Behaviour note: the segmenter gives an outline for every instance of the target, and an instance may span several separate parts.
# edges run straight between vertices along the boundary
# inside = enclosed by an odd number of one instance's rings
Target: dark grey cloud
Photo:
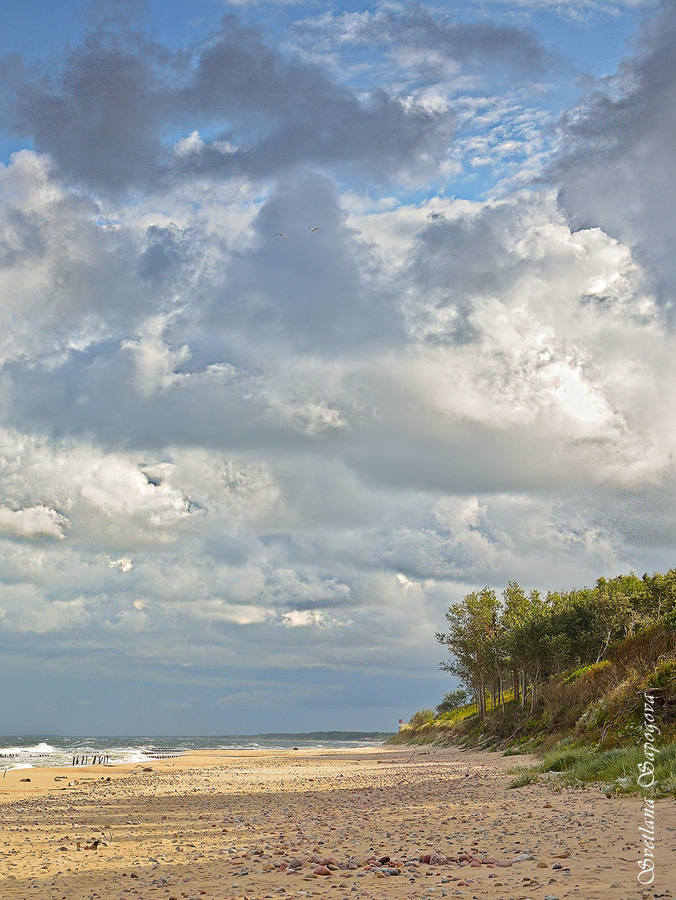
[[[281,186],[261,208],[253,225],[257,241],[248,254],[240,254],[233,260],[208,314],[208,321],[224,331],[242,329],[260,345],[282,345],[296,352],[354,356],[375,345],[382,346],[403,340],[403,326],[400,304],[392,286],[381,272],[366,243],[347,227],[344,214],[339,205],[334,183],[320,175],[293,179]]]
[[[420,164],[427,155],[438,156],[450,135],[449,122],[425,110],[407,107],[379,89],[363,102],[350,90],[330,80],[319,67],[285,57],[264,44],[256,30],[242,27],[233,15],[224,18],[219,36],[199,55],[191,82],[184,95],[185,106],[212,117],[216,125],[235,117],[235,125],[218,133],[220,139],[245,144],[242,148],[224,153],[214,144],[188,163],[202,170],[263,176],[309,162],[315,165],[348,164],[379,178]]]
[[[561,156],[548,172],[552,181],[560,186],[560,200],[576,226],[585,227],[597,225],[635,249],[664,305],[673,305],[676,295],[676,268],[673,251],[676,234],[676,122],[676,5],[669,3],[643,29],[634,52],[625,59],[617,74],[598,84],[582,104],[563,118]]]
[[[429,178],[443,153],[451,133],[450,118],[404,103],[377,88],[365,99],[335,82],[317,66],[292,58],[265,44],[259,32],[243,26],[236,16],[225,16],[213,38],[191,51],[179,52],[148,41],[133,28],[99,26],[53,68],[25,68],[20,59],[4,60],[4,68],[12,73],[4,93],[7,117],[16,134],[32,140],[39,151],[49,152],[64,175],[106,191],[118,192],[133,188],[152,189],[195,174],[228,177],[264,178],[284,173],[300,165],[335,166],[385,180],[396,173],[422,171]],[[205,132],[209,138],[174,156],[172,143],[196,131]]]
[[[139,259],[139,275],[147,283],[159,286],[171,285],[171,290],[176,291],[177,280],[182,281],[190,270],[191,258],[196,248],[196,240],[190,229],[182,229],[172,222],[165,225],[151,225],[146,229],[145,244]]]
[[[159,133],[165,124],[159,99],[159,82],[148,47],[138,40],[122,39],[116,33],[105,35],[97,33],[69,53],[60,69],[49,72],[36,72],[18,83],[10,120],[19,135],[33,140],[36,148],[49,152],[63,172],[85,182],[117,190],[155,178],[164,154]]]
[[[562,57],[545,46],[534,30],[496,23],[487,19],[473,22],[463,22],[454,17],[431,10],[418,3],[410,3],[399,9],[381,9],[371,15],[353,16],[349,13],[330,19],[323,18],[303,20],[295,29],[302,43],[310,53],[319,41],[319,50],[328,50],[351,45],[379,48],[392,56],[405,55],[404,68],[416,69],[421,77],[431,79],[443,78],[451,65],[462,65],[464,74],[471,72],[487,79],[491,73],[509,71],[511,76],[537,78],[548,74],[562,65]]]
[[[513,211],[506,208],[486,209],[450,222],[441,214],[430,214],[427,226],[417,235],[406,274],[410,285],[415,286],[417,302],[408,309],[409,320],[414,331],[426,340],[435,343],[470,343],[478,337],[471,320],[476,296],[507,293],[521,273],[522,262],[507,250],[504,239],[505,229],[514,227]],[[430,327],[444,311],[446,323],[445,328]]]

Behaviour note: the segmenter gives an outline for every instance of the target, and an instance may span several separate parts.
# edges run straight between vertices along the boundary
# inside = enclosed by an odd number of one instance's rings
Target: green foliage
[[[502,755],[505,757],[516,756],[525,754],[529,751],[522,746],[509,746],[504,751]]]
[[[658,796],[671,796],[676,797],[676,741],[666,746],[662,746],[656,759],[656,763],[655,776]]]
[[[460,678],[473,702],[464,705],[467,696],[462,690],[447,694],[435,710],[420,710],[396,738],[397,742],[433,742],[504,751],[507,756],[536,751],[545,757],[534,773],[519,773],[518,781],[525,784],[544,776],[573,786],[598,781],[607,793],[636,791],[636,765],[643,747],[643,694],[656,691],[656,712],[660,725],[661,791],[670,796],[676,783],[676,654],[676,568],[663,575],[623,575],[611,579],[599,578],[593,588],[543,593],[527,592],[511,580],[499,599],[490,587],[469,594],[447,611],[448,631],[436,637],[449,651],[449,659],[440,666]]]
[[[558,773],[553,786],[562,787],[576,787],[597,783],[608,796],[621,793],[644,794],[647,788],[638,784],[637,780],[640,773],[639,765],[646,760],[642,743],[635,743],[628,746],[600,752],[591,747],[565,748],[546,755],[541,764],[533,768],[533,774]],[[655,767],[653,792],[656,797],[676,796],[676,743],[672,742],[659,748],[655,758]]]
[[[485,714],[485,703],[487,684],[491,673],[499,666],[500,648],[500,632],[498,620],[499,602],[495,593],[488,586],[479,591],[467,594],[460,603],[451,606],[445,616],[450,626],[447,633],[436,633],[437,640],[448,647],[451,659],[441,664],[441,668],[459,677],[470,689],[477,704],[480,718]]]
[[[642,743],[636,742],[629,746],[600,752],[592,746],[569,746],[567,741],[563,741],[549,753],[545,755],[541,763],[528,769],[518,769],[518,777],[508,786],[516,788],[546,777],[553,788],[578,787],[595,784],[608,796],[624,793],[645,795],[646,785],[638,785],[639,765],[646,760]],[[655,758],[654,785],[650,788],[655,797],[676,797],[676,742],[670,742],[659,748]]]
[[[436,707],[437,714],[441,715],[445,713],[449,713],[463,706],[467,703],[467,692],[461,688],[445,694],[443,699],[440,704]]]
[[[433,709],[423,709],[414,713],[409,720],[409,724],[414,728],[419,728],[425,725],[431,724],[435,719],[435,713]]]
[[[516,582],[510,581],[502,594],[502,604],[490,587],[466,595],[461,602],[450,607],[447,613],[448,632],[437,634],[437,639],[448,648],[449,660],[441,663],[441,668],[460,677],[470,690],[477,705],[479,718],[484,719],[492,704],[498,706],[504,718],[507,692],[524,708],[528,704],[533,715],[544,702],[544,723],[547,728],[556,720],[571,728],[589,706],[635,671],[647,674],[661,656],[676,657],[676,630],[667,623],[676,618],[676,568],[664,575],[656,574],[639,578],[633,573],[609,579],[599,578],[593,588],[548,592],[545,597],[535,590],[528,593]],[[616,709],[611,709],[611,717],[595,724],[613,726],[616,711],[622,724],[627,719]],[[548,691],[548,683],[559,676],[567,690]],[[442,705],[436,709],[441,715],[447,708]],[[663,676],[671,684],[667,671]]]
[[[578,764],[584,757],[588,756],[591,752],[589,748],[581,747],[562,747],[561,749],[550,751],[543,759],[540,768],[542,772],[561,772],[571,768]]]
[[[646,606],[646,611],[652,619],[661,620],[667,627],[676,628],[676,569],[671,569],[665,574],[656,573],[652,576],[644,575],[643,581],[645,585],[647,601]]]
[[[583,677],[592,678],[599,673],[608,671],[611,667],[611,663],[606,659],[597,663],[587,664],[576,669],[562,679],[562,684],[566,685],[571,684]]]
[[[639,772],[637,766],[643,759],[643,747],[632,746],[624,748],[617,748],[599,753],[591,752],[581,756],[572,769],[575,778],[583,783],[596,782],[611,782],[618,778],[635,778]]]
[[[647,680],[647,686],[651,688],[660,689],[669,689],[676,693],[676,657],[669,659],[663,659],[659,660],[654,671]]]
[[[537,770],[528,770],[522,772],[507,785],[508,789],[516,789],[536,782],[540,779]]]

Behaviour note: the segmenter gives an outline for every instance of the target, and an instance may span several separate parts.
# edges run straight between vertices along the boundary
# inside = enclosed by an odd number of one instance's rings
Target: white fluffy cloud
[[[67,519],[53,509],[43,506],[34,506],[16,510],[0,507],[0,533],[20,537],[44,537],[49,536],[59,539],[64,539],[64,529],[68,523]]]

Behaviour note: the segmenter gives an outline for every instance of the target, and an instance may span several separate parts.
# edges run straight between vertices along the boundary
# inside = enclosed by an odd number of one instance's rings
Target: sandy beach
[[[647,890],[637,883],[637,860],[643,856],[641,799],[608,799],[596,789],[557,793],[540,784],[509,791],[510,770],[529,759],[453,750],[378,747],[339,751],[208,751],[142,765],[17,769],[0,778],[1,849],[0,900],[184,900],[294,897],[365,898],[466,898],[470,900],[548,900],[578,897],[587,900],[671,897],[676,888],[676,805],[671,801],[656,802],[655,880]]]

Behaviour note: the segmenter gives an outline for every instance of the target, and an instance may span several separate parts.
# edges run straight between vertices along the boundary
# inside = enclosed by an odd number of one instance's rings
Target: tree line
[[[539,687],[552,676],[572,668],[601,661],[613,642],[657,622],[676,628],[676,569],[671,569],[665,574],[644,575],[642,579],[631,573],[610,579],[599,578],[593,588],[543,593],[534,589],[528,593],[515,581],[510,581],[500,597],[489,587],[465,595],[462,601],[449,607],[446,617],[449,631],[435,635],[438,641],[447,647],[450,658],[439,666],[459,678],[476,703],[479,717],[484,718],[489,696],[493,707],[504,707],[506,692],[513,693],[514,700],[523,707],[528,703],[533,712],[537,702]]]

